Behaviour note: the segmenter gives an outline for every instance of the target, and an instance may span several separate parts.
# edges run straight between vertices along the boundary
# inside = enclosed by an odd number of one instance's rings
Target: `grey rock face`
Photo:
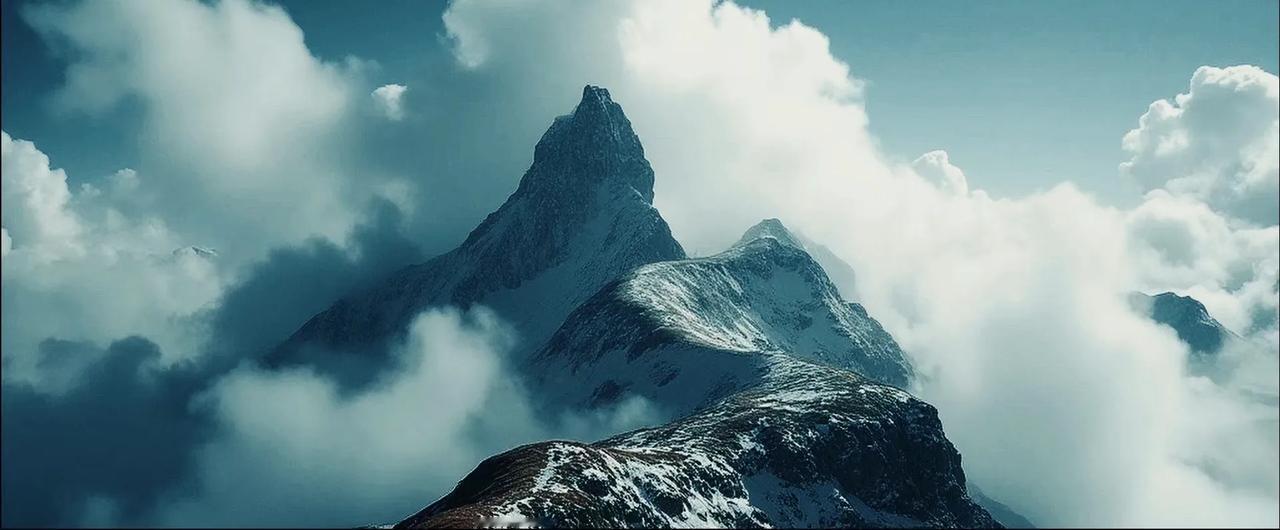
[[[1153,296],[1137,293],[1130,294],[1130,303],[1140,310],[1146,311],[1155,322],[1171,327],[1180,339],[1190,347],[1193,367],[1212,362],[1228,341],[1237,338],[1235,334],[1223,326],[1210,315],[1201,302],[1189,296],[1180,296],[1170,291]]]
[[[645,263],[682,258],[686,255],[653,205],[653,173],[638,140],[620,106],[612,101],[606,89],[588,86],[573,114],[556,118],[535,149],[534,161],[514,192],[500,208],[488,216],[457,249],[419,265],[407,267],[368,291],[351,294],[308,321],[268,357],[269,364],[287,364],[302,357],[338,359],[353,355],[375,355],[403,333],[411,319],[425,308],[440,305],[468,306],[475,303],[487,304],[516,326],[525,345],[539,345],[570,310],[618,275]]]
[[[934,408],[899,390],[872,382],[851,373],[798,361],[784,355],[768,355],[769,375],[755,386],[681,420],[656,428],[631,432],[593,444],[551,441],[521,447],[485,460],[448,495],[398,524],[396,528],[471,527],[503,516],[507,521],[523,519],[554,527],[999,527],[998,523],[968,496],[958,453],[944,437]]]

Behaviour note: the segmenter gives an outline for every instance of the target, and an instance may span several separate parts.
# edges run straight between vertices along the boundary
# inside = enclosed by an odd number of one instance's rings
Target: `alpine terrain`
[[[757,385],[772,367],[765,354],[778,353],[820,365],[857,372],[875,381],[906,388],[912,369],[895,340],[858,304],[845,302],[824,272],[780,222],[771,218],[753,227],[731,249],[711,257],[664,262],[641,266],[600,291],[573,313],[531,361],[530,372],[535,374],[548,396],[558,391],[567,404],[582,406],[607,404],[624,393],[639,394],[679,415],[741,389]]]
[[[410,320],[425,308],[443,305],[468,306],[479,303],[494,309],[516,327],[524,344],[539,345],[569,312],[608,281],[639,265],[686,256],[652,203],[654,175],[628,119],[605,89],[588,86],[573,114],[558,117],[535,147],[533,163],[507,201],[475,228],[458,248],[424,263],[402,269],[381,284],[362,292],[351,294],[307,322],[268,357],[268,363],[287,364],[305,355],[312,364],[329,357],[346,368],[363,365],[350,356],[385,354],[386,347],[400,340]]]
[[[1000,524],[969,495],[959,453],[946,438],[935,408],[908,394],[914,369],[897,343],[861,305],[847,301],[803,243],[776,219],[761,221],[724,253],[689,259],[652,203],[654,175],[632,126],[606,89],[588,86],[573,113],[557,118],[535,147],[534,160],[515,192],[453,251],[396,273],[378,286],[350,295],[314,317],[269,356],[268,363],[288,363],[307,355],[345,361],[378,354],[400,337],[412,317],[429,306],[484,304],[515,325],[525,344],[518,353],[522,378],[545,410],[588,410],[640,396],[674,421],[592,443],[549,441],[520,447],[485,460],[450,493],[400,523],[402,527],[470,527],[507,520],[558,526],[939,526],[994,527]],[[840,272],[852,289],[852,272]]]
[[[992,527],[999,525],[967,495],[959,455],[944,436],[934,408],[902,391],[869,381],[851,372],[817,366],[780,354],[763,355],[770,374],[753,387],[670,424],[620,435],[594,444],[555,441],[523,446],[484,461],[451,493],[397,525],[401,528],[468,527],[481,520],[524,521],[550,527],[908,527],[931,526]]]

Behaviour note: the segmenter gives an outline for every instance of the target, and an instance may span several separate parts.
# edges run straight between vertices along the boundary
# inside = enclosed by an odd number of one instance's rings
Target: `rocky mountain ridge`
[[[999,527],[998,523],[968,496],[959,455],[943,435],[935,408],[898,389],[870,382],[856,374],[802,362],[784,354],[765,355],[770,374],[755,386],[668,425],[627,433],[593,444],[551,441],[520,447],[484,461],[448,495],[398,524],[396,528],[471,527],[481,521],[521,522],[546,527]]]
[[[380,285],[349,296],[311,319],[266,360],[287,365],[294,356],[329,358],[340,365],[377,352],[396,341],[413,315],[432,306],[484,304],[516,327],[527,349],[516,354],[531,393],[547,408],[585,411],[636,396],[650,402],[676,421],[589,444],[554,441],[521,447],[486,460],[451,492],[399,526],[477,526],[515,517],[558,526],[999,526],[969,495],[959,455],[947,439],[933,407],[907,394],[913,370],[901,348],[861,305],[846,301],[804,244],[775,219],[753,226],[734,247],[714,256],[689,260],[652,204],[654,175],[629,121],[603,88],[588,86],[573,113],[556,118],[535,149],[534,161],[514,193],[453,251],[396,273]]]
[[[424,263],[404,268],[371,289],[349,295],[311,319],[266,358],[269,364],[287,364],[305,355],[314,364],[317,357],[329,358],[346,367],[351,356],[385,355],[386,349],[400,340],[409,321],[421,311],[434,306],[483,304],[498,311],[522,336],[521,344],[539,345],[567,314],[611,279],[641,264],[686,257],[684,252],[653,205],[653,173],[629,121],[605,89],[587,85],[574,112],[557,118],[535,147],[534,160],[515,191],[502,206],[485,218],[458,248]]]
[[[607,286],[572,313],[542,349],[531,356],[529,370],[539,382],[535,389],[550,394],[560,390],[562,404],[573,406],[603,406],[628,395],[638,395],[679,415],[757,383],[768,373],[764,354],[781,353],[815,364],[852,371],[886,384],[907,388],[913,370],[898,344],[860,305],[844,301],[821,268],[778,220],[766,220],[748,230],[741,240],[725,252],[710,257],[660,262],[642,266]]]

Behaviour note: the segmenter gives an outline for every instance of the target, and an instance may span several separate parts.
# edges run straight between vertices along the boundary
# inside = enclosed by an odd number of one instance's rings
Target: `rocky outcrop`
[[[765,355],[769,374],[759,384],[685,418],[660,427],[627,433],[594,444],[554,441],[524,446],[485,460],[449,494],[398,524],[396,528],[471,527],[496,521],[562,527],[999,527],[989,514],[968,496],[960,456],[943,434],[935,408],[901,391],[841,370],[810,364],[779,354]]]

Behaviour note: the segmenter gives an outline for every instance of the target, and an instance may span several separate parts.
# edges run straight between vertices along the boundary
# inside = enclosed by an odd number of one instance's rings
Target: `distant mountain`
[[[1148,314],[1153,321],[1171,327],[1180,339],[1189,346],[1191,355],[1190,361],[1194,367],[1200,367],[1213,362],[1217,355],[1228,342],[1239,338],[1236,334],[1227,329],[1211,316],[1201,302],[1189,296],[1180,296],[1170,291],[1152,296],[1136,292],[1130,294],[1130,302],[1135,308]]]
[[[525,522],[547,527],[999,527],[998,523],[968,496],[958,453],[943,435],[935,408],[902,391],[875,383],[849,372],[810,364],[779,353],[760,355],[770,374],[757,385],[685,418],[660,427],[635,431],[592,444],[555,441],[524,446],[485,460],[449,494],[398,524],[396,528],[473,527],[486,521]]]
[[[521,344],[530,349],[540,345],[574,307],[619,275],[645,263],[684,258],[686,254],[652,204],[654,176],[639,140],[622,110],[605,89],[587,85],[574,113],[557,118],[535,147],[534,160],[515,191],[499,209],[489,215],[458,248],[422,264],[407,267],[371,289],[350,295],[311,319],[265,359],[270,366],[303,362],[341,367],[334,374],[368,380],[375,374],[358,372],[351,356],[384,355],[388,345],[398,342],[411,319],[429,306],[483,304],[495,309],[520,332]]]
[[[969,495],[974,502],[985,509],[999,523],[1007,528],[1030,529],[1035,527],[1029,520],[1006,505],[986,496],[976,485],[970,482],[968,488]]]

